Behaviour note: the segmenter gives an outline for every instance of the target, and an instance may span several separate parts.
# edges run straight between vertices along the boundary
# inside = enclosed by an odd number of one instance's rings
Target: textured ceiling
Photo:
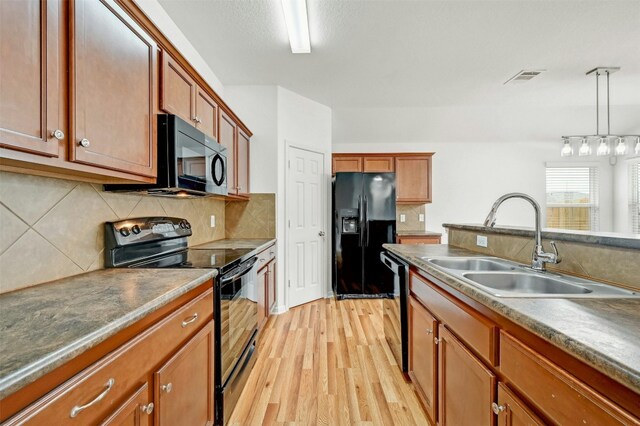
[[[225,85],[280,85],[334,108],[475,106],[480,105],[594,105],[594,82],[583,73],[594,66],[621,66],[623,70],[612,77],[612,104],[640,105],[640,1],[397,1],[308,0],[312,53],[308,55],[294,55],[290,53],[280,0],[158,0]],[[522,69],[540,68],[549,70],[529,83],[506,86],[502,83]]]

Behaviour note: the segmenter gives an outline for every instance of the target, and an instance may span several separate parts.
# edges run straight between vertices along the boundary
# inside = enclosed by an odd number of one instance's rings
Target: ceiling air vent
[[[532,79],[540,74],[546,70],[522,70],[506,81],[504,84],[513,83],[520,83],[528,81]]]

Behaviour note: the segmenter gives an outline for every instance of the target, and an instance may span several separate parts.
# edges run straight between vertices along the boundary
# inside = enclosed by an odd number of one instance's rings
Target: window
[[[598,231],[599,225],[598,184],[598,168],[589,166],[565,167],[546,167],[546,227],[553,228],[575,230]]]
[[[631,191],[630,198],[630,207],[631,229],[634,234],[640,234],[640,163],[637,163],[630,166],[630,175],[631,179],[630,186]]]

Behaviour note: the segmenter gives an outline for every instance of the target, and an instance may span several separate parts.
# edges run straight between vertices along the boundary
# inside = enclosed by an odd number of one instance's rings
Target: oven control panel
[[[186,219],[171,217],[146,217],[142,218],[135,218],[114,222],[105,222],[105,235],[106,249],[108,249],[141,243],[166,240],[183,237],[187,237],[192,235],[191,225]]]

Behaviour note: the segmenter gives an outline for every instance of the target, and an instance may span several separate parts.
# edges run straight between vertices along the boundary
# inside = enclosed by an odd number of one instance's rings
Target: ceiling
[[[640,1],[558,1],[428,1],[307,0],[312,52],[306,55],[291,55],[280,0],[158,0],[163,7],[225,85],[279,85],[334,108],[413,108],[494,105],[546,106],[593,105],[595,101],[594,81],[584,73],[595,66],[619,66],[623,69],[612,77],[611,102],[618,105],[640,105]],[[545,73],[526,83],[503,85],[505,81],[523,69],[547,69]]]

